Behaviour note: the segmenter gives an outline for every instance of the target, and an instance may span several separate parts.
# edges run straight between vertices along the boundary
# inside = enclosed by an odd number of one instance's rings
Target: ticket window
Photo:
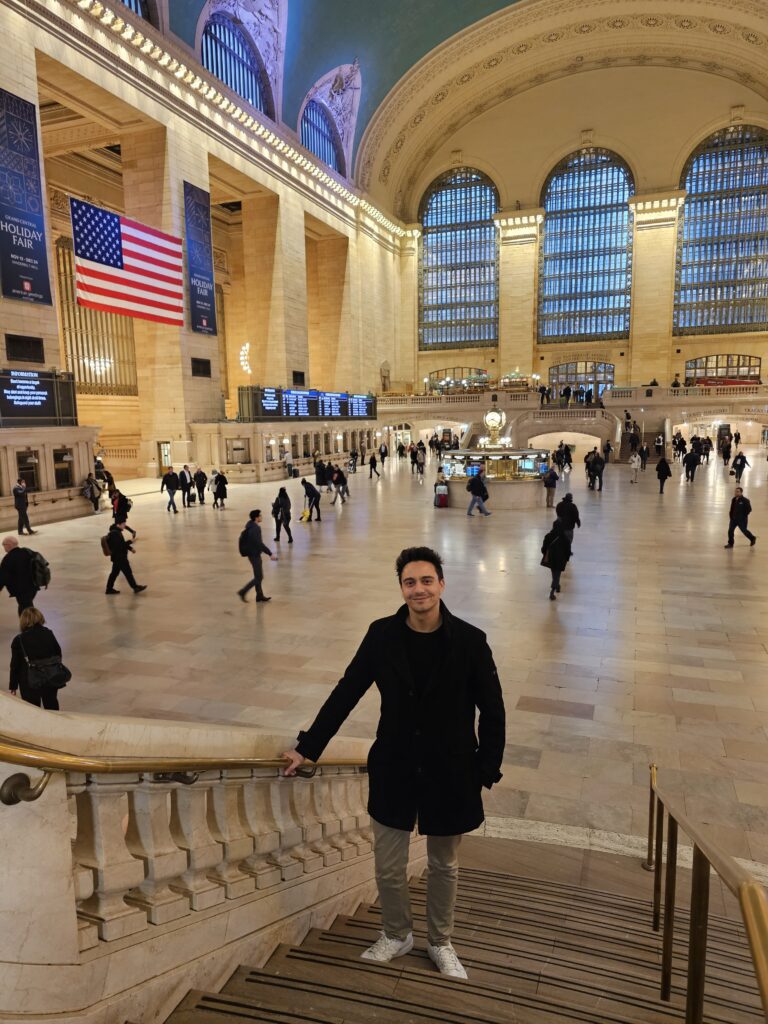
[[[250,448],[249,439],[245,438],[234,438],[232,439],[226,439],[226,455],[228,464],[246,464],[250,463]]]
[[[74,485],[73,474],[73,457],[71,449],[64,448],[62,449],[55,449],[53,453],[54,463],[55,484],[57,489],[72,487]]]
[[[36,449],[24,452],[17,452],[16,458],[17,464],[17,478],[25,481],[28,492],[40,491],[40,472],[39,453]],[[16,481],[13,481],[14,487]]]
[[[291,437],[291,456],[294,461],[300,459],[300,435],[293,434]]]

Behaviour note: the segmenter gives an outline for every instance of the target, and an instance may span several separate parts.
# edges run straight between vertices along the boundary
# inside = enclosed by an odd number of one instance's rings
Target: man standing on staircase
[[[369,754],[369,811],[373,826],[375,871],[382,915],[382,935],[361,957],[384,963],[408,953],[413,947],[412,921],[407,878],[408,853],[413,828],[427,836],[427,953],[443,975],[464,979],[468,976],[451,944],[458,874],[458,849],[462,834],[475,830],[484,819],[481,791],[499,781],[505,738],[505,712],[497,671],[484,633],[452,615],[441,600],[445,585],[441,556],[425,546],[402,550],[395,564],[404,604],[394,615],[374,621],[349,666],[308,730],[300,732],[296,748],[282,755],[289,761],[283,773],[290,777],[306,759],[316,761],[356,705],[375,681],[381,697],[381,712],[376,740]]]

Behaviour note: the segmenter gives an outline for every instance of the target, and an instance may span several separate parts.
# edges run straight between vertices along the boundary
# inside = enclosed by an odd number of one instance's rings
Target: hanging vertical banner
[[[217,332],[210,207],[210,196],[207,191],[184,181],[185,220],[190,314],[192,331],[215,336]]]
[[[0,88],[0,282],[3,297],[50,305],[52,301],[47,258],[41,169],[35,105]]]

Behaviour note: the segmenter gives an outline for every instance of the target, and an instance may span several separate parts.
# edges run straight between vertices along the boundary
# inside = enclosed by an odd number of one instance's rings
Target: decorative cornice
[[[540,208],[530,210],[521,211],[501,211],[494,215],[494,220],[498,227],[502,246],[510,245],[534,243],[539,240],[540,228],[544,220],[544,210]]]
[[[631,197],[628,201],[630,208],[634,212],[635,230],[641,230],[666,226],[676,226],[679,212],[684,203],[686,194],[685,190],[675,190],[669,192],[659,193],[637,194]]]

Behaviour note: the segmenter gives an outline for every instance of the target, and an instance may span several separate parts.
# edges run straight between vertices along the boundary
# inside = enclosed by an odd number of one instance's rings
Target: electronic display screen
[[[323,418],[336,418],[348,415],[348,395],[339,393],[318,392],[318,403],[319,415]]]
[[[264,415],[280,416],[281,412],[281,393],[280,389],[270,388],[264,388],[261,392],[261,410]]]
[[[301,390],[263,387],[265,388],[240,388],[244,402],[241,408],[241,419],[246,420],[283,420],[372,419],[376,418],[376,399],[366,395],[350,395],[346,393],[320,391],[311,389]]]
[[[56,405],[54,376],[49,373],[21,370],[2,370],[0,374],[0,416],[3,420],[22,419],[56,419]]]
[[[313,390],[308,391],[292,390],[285,389],[282,393],[282,399],[281,416],[289,418],[311,418],[318,416],[318,393]]]

